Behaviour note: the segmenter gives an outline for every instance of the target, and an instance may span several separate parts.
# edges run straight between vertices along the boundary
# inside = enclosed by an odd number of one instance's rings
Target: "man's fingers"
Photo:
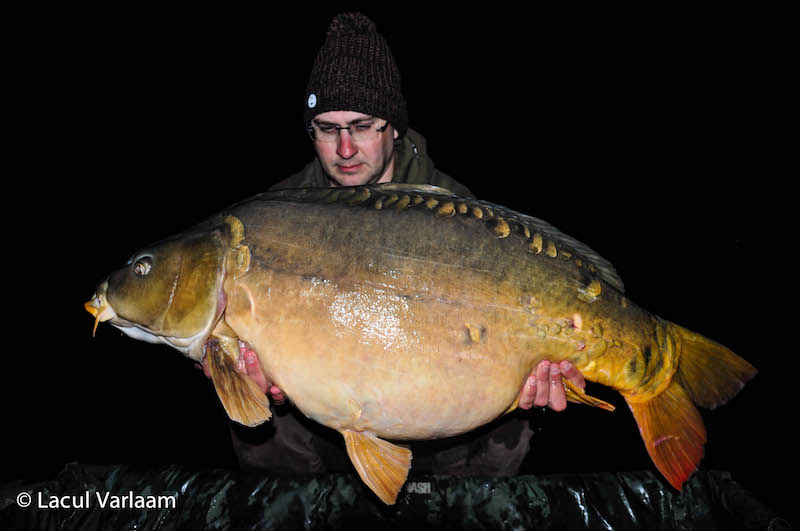
[[[557,364],[546,360],[541,362],[527,379],[520,396],[519,405],[520,409],[528,409],[534,405],[541,407],[548,407],[555,411],[562,411],[566,409],[567,403],[563,378],[567,378],[571,383],[580,388],[584,388],[586,384],[584,377],[569,361],[563,361]]]
[[[269,390],[273,401],[277,406],[285,402],[285,396],[280,389],[276,386],[272,385]]]
[[[536,377],[534,373],[531,373],[526,380],[520,395],[518,406],[521,409],[530,409],[533,405],[536,394]]]
[[[576,369],[569,361],[563,360],[559,365],[561,374],[566,378],[573,384],[581,389],[585,388],[586,383],[584,378],[581,372]]]
[[[262,371],[257,357],[254,351],[250,350],[244,354],[246,371],[248,375],[256,384],[262,392],[267,393],[269,385]]]
[[[554,364],[550,366],[549,374],[550,378],[549,407],[555,411],[563,411],[566,407],[566,394],[562,378],[561,370],[559,365]]]
[[[265,394],[269,394],[276,405],[282,404],[287,399],[282,391],[276,386],[268,382],[261,369],[259,360],[256,354],[253,350],[243,349],[244,352],[245,364],[248,376],[252,379]]]
[[[549,379],[550,361],[542,361],[537,367],[535,372],[536,388],[535,397],[533,401],[534,405],[541,407],[547,406],[550,400]]]

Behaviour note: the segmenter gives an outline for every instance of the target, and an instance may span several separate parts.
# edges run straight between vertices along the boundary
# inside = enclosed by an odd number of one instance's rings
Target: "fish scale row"
[[[497,238],[504,239],[515,233],[522,238],[528,251],[536,255],[542,254],[551,258],[561,258],[602,278],[621,291],[621,283],[602,275],[604,270],[616,275],[611,266],[593,252],[583,253],[563,241],[567,237],[546,222],[527,216],[523,219],[513,212],[488,202],[462,198],[432,191],[414,190],[407,193],[368,187],[328,188],[278,191],[262,194],[257,198],[265,200],[275,197],[289,197],[300,202],[329,204],[340,203],[350,206],[372,207],[376,210],[391,210],[401,211],[420,206],[440,217],[466,216],[482,222]],[[583,290],[585,300],[595,300],[602,290],[602,284],[596,279],[592,279]]]

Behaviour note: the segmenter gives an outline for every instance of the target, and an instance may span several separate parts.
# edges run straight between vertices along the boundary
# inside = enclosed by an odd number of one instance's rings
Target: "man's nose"
[[[349,159],[359,151],[348,130],[340,130],[337,142],[337,154],[344,159]]]

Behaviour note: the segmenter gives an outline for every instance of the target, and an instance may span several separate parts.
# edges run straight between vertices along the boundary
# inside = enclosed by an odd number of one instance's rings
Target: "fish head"
[[[171,238],[138,251],[125,266],[113,272],[99,284],[92,298],[84,304],[85,309],[95,317],[95,330],[100,322],[108,322],[133,338],[155,343],[166,343],[199,362],[203,357],[203,344],[223,312],[225,296],[222,292],[226,246],[217,231],[201,231]]]

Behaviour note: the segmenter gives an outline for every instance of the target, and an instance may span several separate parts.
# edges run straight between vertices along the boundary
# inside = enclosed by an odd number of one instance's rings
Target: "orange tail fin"
[[[723,346],[677,325],[665,322],[668,331],[675,340],[679,357],[677,369],[665,390],[650,400],[641,402],[625,397],[637,422],[648,453],[657,467],[674,488],[680,490],[683,483],[696,469],[703,455],[703,447],[706,440],[706,430],[699,412],[695,405],[707,408],[713,408],[726,402],[738,393],[742,388],[757,372],[753,366]]]

